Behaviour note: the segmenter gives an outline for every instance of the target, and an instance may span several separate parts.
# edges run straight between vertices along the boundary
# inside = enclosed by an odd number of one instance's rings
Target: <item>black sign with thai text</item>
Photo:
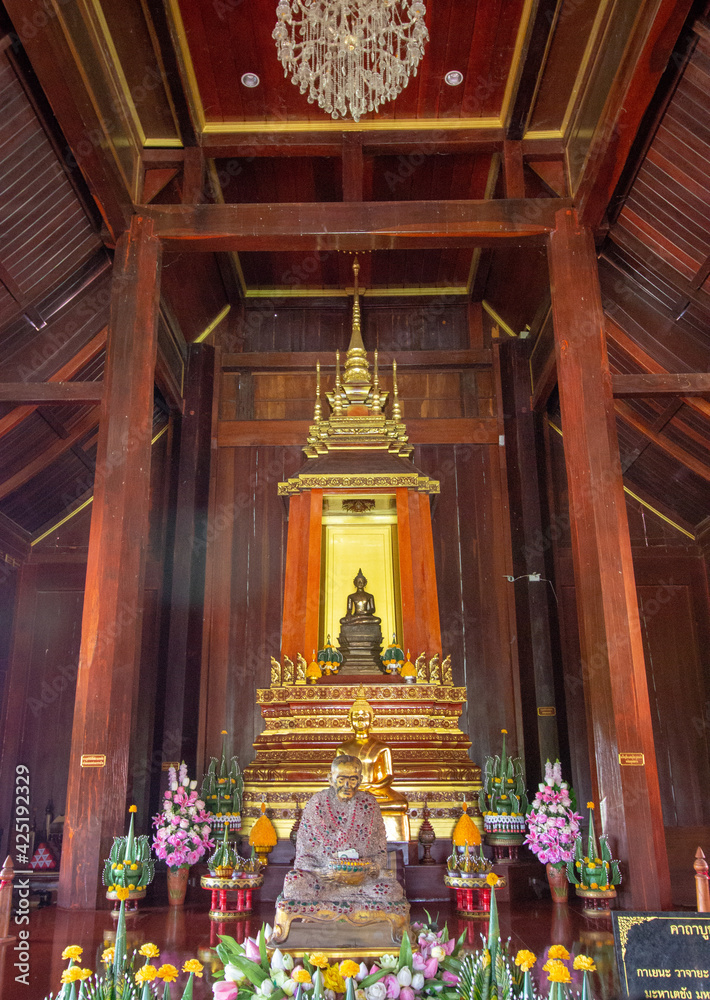
[[[685,912],[643,913],[612,912],[616,956],[623,997],[633,1000],[710,1000],[710,916]]]

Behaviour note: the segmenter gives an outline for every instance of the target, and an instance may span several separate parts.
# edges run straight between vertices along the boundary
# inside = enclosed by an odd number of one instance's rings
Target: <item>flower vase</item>
[[[560,904],[565,904],[568,900],[568,893],[569,885],[567,877],[566,868],[565,864],[559,864],[547,863],[546,868],[547,877],[553,902]]]
[[[187,888],[189,872],[189,865],[184,865],[174,869],[169,867],[167,873],[168,899],[170,906],[179,906],[184,904]]]

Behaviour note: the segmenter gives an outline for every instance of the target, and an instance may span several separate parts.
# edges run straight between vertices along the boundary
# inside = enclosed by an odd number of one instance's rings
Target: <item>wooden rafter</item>
[[[42,472],[58,458],[98,425],[99,421],[99,413],[98,409],[93,409],[72,427],[66,438],[58,438],[54,443],[44,450],[20,470],[0,483],[0,500],[6,497]]]
[[[615,408],[617,415],[633,428],[647,437],[649,441],[658,447],[668,455],[706,481],[710,482],[710,468],[683,449],[667,438],[662,436],[660,432],[653,430],[652,426],[643,421],[633,409],[626,403],[620,400],[615,400]]]
[[[74,404],[95,404],[100,403],[103,395],[103,387],[101,382],[62,382],[54,381],[39,383],[24,382],[16,383],[0,383],[0,403],[9,403],[26,404],[40,406]]]
[[[710,394],[710,373],[684,373],[680,374],[662,373],[646,374],[612,375],[612,388],[615,398],[646,398],[670,396],[700,396]]]
[[[606,313],[605,318],[605,327],[607,336],[626,352],[634,361],[648,373],[665,375],[669,373],[649,355]],[[710,402],[703,399],[691,396],[684,397],[683,401],[691,408],[705,416],[710,418]]]
[[[72,359],[49,378],[48,383],[63,382],[69,380],[104,349],[106,344],[107,328],[105,327],[82,347]],[[28,404],[17,407],[0,419],[0,438],[7,434],[17,426],[36,409],[36,404]]]

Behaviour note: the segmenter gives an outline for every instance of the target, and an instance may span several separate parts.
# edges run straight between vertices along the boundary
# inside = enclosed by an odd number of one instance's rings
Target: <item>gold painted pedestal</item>
[[[276,902],[273,933],[268,946],[278,946],[282,950],[297,954],[310,950],[335,951],[339,955],[371,956],[389,952],[400,945],[403,937],[409,928],[409,904],[405,901],[384,906],[373,902],[371,906],[361,901],[355,903],[322,901],[307,903],[286,900],[280,895]]]
[[[480,787],[480,768],[469,758],[470,741],[458,726],[465,699],[465,689],[438,683],[407,684],[384,681],[364,684],[364,695],[375,713],[371,732],[391,749],[394,778],[392,787],[406,796],[409,804],[410,838],[416,840],[423,818],[424,802],[428,803],[431,823],[438,838],[450,838],[464,797],[470,801]],[[256,760],[244,770],[243,834],[247,834],[260,814],[261,803],[267,799],[269,812],[280,839],[288,839],[296,816],[296,801],[302,806],[313,793],[323,788],[337,748],[351,733],[347,715],[361,688],[360,680],[342,677],[335,683],[319,683],[315,685],[277,684],[257,692],[266,730],[255,739]],[[396,839],[388,829],[390,843]]]

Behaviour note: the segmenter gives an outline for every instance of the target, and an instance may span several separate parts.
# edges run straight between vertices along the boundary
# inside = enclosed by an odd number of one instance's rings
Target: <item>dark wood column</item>
[[[113,837],[126,829],[130,737],[139,669],[145,560],[147,546],[154,373],[156,354],[161,248],[149,220],[134,216],[130,230],[119,238],[115,255],[111,305],[84,604],[58,903],[63,907],[90,908],[96,906],[100,884],[100,863],[107,857]],[[105,766],[82,767],[82,755],[105,755]]]
[[[535,417],[532,410],[528,341],[510,339],[500,343],[499,349],[513,566],[515,602],[518,654],[528,787],[534,788],[541,779],[547,758],[554,761],[560,754],[550,631],[550,586],[546,579],[546,535],[543,529],[538,463],[540,451],[536,446]]]
[[[215,353],[212,346],[205,344],[189,346],[184,398],[184,411],[179,423],[178,469],[171,582],[170,617],[167,649],[164,706],[159,745],[163,761],[185,760],[191,775],[195,772],[197,749],[199,714],[195,708],[199,704],[203,630],[208,507],[211,455],[211,440]]]
[[[575,212],[562,209],[557,213],[556,226],[549,239],[549,259],[557,367],[572,530],[572,546],[585,692],[592,744],[590,748],[599,796],[597,815],[629,880],[622,886],[625,907],[643,911],[668,909],[672,904],[657,769],[628,526],[622,482],[596,257],[591,232],[579,224]]]

